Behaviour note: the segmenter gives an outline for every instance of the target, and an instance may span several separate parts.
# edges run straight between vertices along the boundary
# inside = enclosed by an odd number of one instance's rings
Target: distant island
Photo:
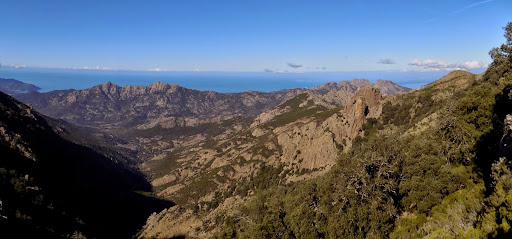
[[[13,79],[0,78],[0,91],[10,95],[14,95],[23,93],[27,93],[33,91],[37,91],[42,89],[32,84],[29,84]]]

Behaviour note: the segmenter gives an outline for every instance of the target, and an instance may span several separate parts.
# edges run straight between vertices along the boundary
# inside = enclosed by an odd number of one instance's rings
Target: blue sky
[[[133,70],[163,69],[181,71],[278,71],[304,72],[311,71],[445,71],[456,69],[478,70],[491,62],[487,52],[504,41],[502,27],[512,19],[512,0],[394,1],[278,1],[213,0],[153,1],[99,1],[87,0],[46,1],[2,0],[0,4],[0,62],[4,65],[24,65],[42,67],[82,68],[87,67]]]

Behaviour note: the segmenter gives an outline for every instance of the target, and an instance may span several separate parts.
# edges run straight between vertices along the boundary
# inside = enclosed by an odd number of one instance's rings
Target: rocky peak
[[[103,87],[109,87],[115,84],[111,83],[113,82],[108,81],[100,85]]]
[[[379,116],[381,112],[380,104],[382,100],[382,95],[379,89],[372,87],[363,87],[355,93],[352,99],[352,104],[346,105],[344,111],[348,113],[349,112],[353,112],[355,117],[368,118],[374,118]]]
[[[159,81],[154,82],[156,83],[151,84],[146,88],[148,88],[150,92],[163,92],[167,91],[174,92],[181,88],[179,85],[175,84],[167,83]]]
[[[320,124],[313,120],[310,121],[304,120],[297,123],[293,123],[274,129],[273,132],[277,137],[278,143],[282,151],[280,161],[286,164],[293,165],[295,162],[300,169],[317,169],[328,168],[336,163],[335,160],[342,150],[347,151],[352,145],[352,141],[358,136],[363,136],[364,134],[362,127],[368,118],[377,118],[381,114],[382,108],[381,103],[383,99],[379,89],[370,86],[366,86],[358,90],[350,99],[342,110],[334,114],[330,117]],[[257,118],[257,120],[262,120],[262,118]],[[268,115],[262,114],[262,117]]]
[[[121,87],[109,81],[106,82],[100,85],[94,86],[96,87],[90,88],[94,91],[100,90],[99,91],[104,93],[108,95],[114,93],[118,92],[119,88],[121,88]]]
[[[100,88],[104,89],[119,88],[120,86],[109,81],[108,81],[104,83],[99,86]]]
[[[355,79],[351,81],[341,81],[337,83],[333,82],[324,83],[323,85],[311,88],[311,91],[321,95],[332,94],[336,92],[341,90],[349,92],[354,92],[358,89],[365,86],[370,86],[372,85],[370,81],[366,79]]]
[[[311,91],[323,97],[325,101],[338,105],[346,105],[346,104],[354,92],[364,87],[373,86],[376,88],[378,88],[383,96],[391,95],[399,93],[404,93],[410,91],[411,89],[396,84],[391,81],[387,80],[377,80],[375,84],[373,84],[367,79],[355,79],[351,81],[341,81],[337,83],[333,82],[329,82],[324,84],[320,86],[311,88]]]
[[[333,132],[334,139],[339,145],[343,144],[344,146],[343,150],[346,151],[352,146],[352,141],[358,136],[363,136],[363,132],[362,127],[368,118],[378,118],[382,111],[382,102],[383,98],[380,92],[380,90],[374,87],[363,87],[354,94],[351,99],[338,114],[333,115],[323,123],[324,127]]]
[[[372,83],[367,79],[352,79],[354,80],[350,81],[351,85],[355,86],[359,88],[366,86],[372,85]]]
[[[387,80],[378,79],[375,83],[374,86],[380,90],[383,96],[391,95],[401,93],[405,93],[411,90],[410,88],[404,87],[397,84],[391,81]]]

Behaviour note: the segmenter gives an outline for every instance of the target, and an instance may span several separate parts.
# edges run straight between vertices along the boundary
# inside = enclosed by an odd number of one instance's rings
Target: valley
[[[182,231],[179,224],[188,225],[187,221],[192,221],[204,230],[215,225],[216,208],[227,201],[249,196],[255,192],[272,186],[297,182],[323,175],[336,163],[336,158],[350,149],[353,139],[364,134],[361,129],[367,118],[377,118],[380,114],[382,97],[379,87],[390,94],[408,92],[407,88],[396,85],[389,81],[379,81],[374,85],[367,80],[355,80],[326,84],[309,90],[295,89],[268,93],[252,92],[229,94],[191,90],[176,85],[157,82],[146,87],[138,86],[120,87],[109,82],[86,90],[55,91],[46,93],[33,92],[15,95],[19,99],[52,118],[47,118],[48,125],[61,137],[74,143],[87,146],[121,164],[145,174],[156,196],[178,205],[168,209],[182,215],[165,228],[169,236],[185,233],[193,236],[195,232],[188,230]],[[194,235],[201,237],[212,234],[216,230]],[[146,230],[139,234],[144,237],[153,235]]]
[[[511,167],[512,115],[512,22],[505,29],[506,43],[490,51],[492,62],[484,73],[477,74],[457,69],[419,89],[410,89],[386,80],[377,80],[374,84],[366,79],[332,82],[308,89],[291,89],[269,92],[222,93],[196,90],[158,81],[147,86],[120,86],[109,82],[82,90],[35,91],[33,86],[15,82],[20,88],[11,87],[9,94],[0,93],[0,225],[9,234],[21,237],[82,238],[510,238],[512,231],[512,171]],[[289,63],[289,67],[303,67]]]

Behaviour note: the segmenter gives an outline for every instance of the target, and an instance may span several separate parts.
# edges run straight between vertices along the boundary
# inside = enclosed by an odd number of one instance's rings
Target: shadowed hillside
[[[0,199],[2,203],[0,223],[3,233],[23,238],[35,236],[52,237],[66,237],[74,233],[93,237],[106,238],[110,237],[125,238],[135,234],[137,229],[145,222],[145,218],[151,213],[172,205],[172,203],[148,197],[142,192],[150,191],[151,187],[144,179],[142,175],[109,158],[90,149],[64,140],[56,134],[43,117],[29,107],[0,92],[0,159]]]

